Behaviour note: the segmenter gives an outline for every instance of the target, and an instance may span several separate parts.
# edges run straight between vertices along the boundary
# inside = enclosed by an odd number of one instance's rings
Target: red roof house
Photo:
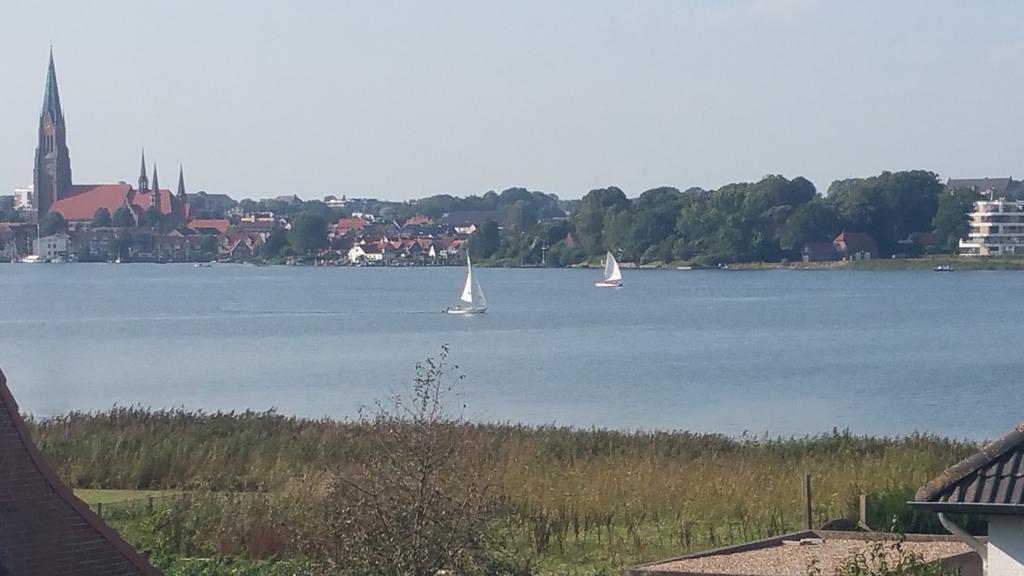
[[[878,244],[871,236],[865,233],[853,232],[846,232],[844,231],[835,237],[833,241],[833,245],[835,249],[843,259],[869,259],[878,257]]]
[[[150,564],[95,514],[60,481],[34,445],[14,399],[8,389],[4,375],[0,371],[0,573],[15,576],[52,576],[73,574],[77,576],[160,576],[160,572]]]
[[[128,184],[103,184],[99,185],[74,185],[68,194],[55,201],[50,208],[49,212],[58,212],[69,222],[90,222],[99,208],[106,208],[112,216],[119,208],[129,205],[137,215],[143,213],[153,204],[153,193],[147,190],[139,191],[135,190]],[[187,213],[187,206],[182,206],[180,200],[167,189],[160,189],[160,203],[161,213],[166,215],[176,213],[183,215]]]

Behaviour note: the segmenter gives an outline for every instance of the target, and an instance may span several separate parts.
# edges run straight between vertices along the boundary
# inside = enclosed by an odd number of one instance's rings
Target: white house
[[[1008,434],[982,448],[980,452],[953,466],[919,490],[910,505],[938,513],[943,526],[971,547],[982,559],[986,576],[1019,576],[1024,573],[1024,422]],[[983,542],[969,534],[945,514],[979,515],[988,519],[988,541]]]
[[[70,252],[70,238],[67,234],[61,233],[41,238],[33,241],[33,253],[42,256],[44,259],[49,260],[59,257],[64,258],[68,256]]]

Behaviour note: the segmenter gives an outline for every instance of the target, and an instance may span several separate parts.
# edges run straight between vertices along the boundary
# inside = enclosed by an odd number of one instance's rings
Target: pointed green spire
[[[179,176],[177,190],[177,194],[180,200],[184,201],[186,197],[186,192],[183,174],[183,167],[179,165]]]
[[[52,48],[52,44],[50,48],[49,63],[41,117],[49,113],[53,121],[56,122],[62,119],[62,109],[60,103],[59,93]]]

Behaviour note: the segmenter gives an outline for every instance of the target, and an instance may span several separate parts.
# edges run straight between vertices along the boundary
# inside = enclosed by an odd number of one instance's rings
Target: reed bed
[[[886,524],[895,516],[909,523],[920,522],[900,505],[917,487],[978,448],[974,443],[925,435],[885,438],[862,437],[841,431],[801,438],[737,438],[686,432],[630,432],[500,424],[460,424],[467,442],[494,462],[494,480],[510,506],[501,526],[511,547],[530,552],[529,564],[541,572],[571,573],[570,567],[605,573],[629,563],[772,535],[801,527],[800,478],[805,472],[813,475],[814,521],[855,516],[858,494],[870,494],[873,521]],[[319,484],[332,475],[345,473],[365,458],[372,446],[366,423],[300,419],[269,412],[213,413],[126,408],[96,413],[73,413],[48,420],[28,420],[41,451],[64,479],[77,488],[172,490],[199,493],[257,492],[274,502],[258,509],[247,505],[255,525],[263,518],[279,518],[268,525],[293,527],[303,522],[294,509],[314,503]],[[217,539],[208,539],[202,552],[261,556],[262,552],[238,544],[246,539],[224,537],[226,523]],[[289,538],[267,535],[265,526],[256,541],[273,541],[273,554],[287,553]],[[226,500],[205,507],[218,515],[239,504]]]

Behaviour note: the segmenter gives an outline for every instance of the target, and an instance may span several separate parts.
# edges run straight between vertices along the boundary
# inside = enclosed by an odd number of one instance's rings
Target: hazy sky
[[[440,193],[465,195],[521,185],[574,199],[592,188],[618,184],[631,196],[658,185],[716,187],[727,182],[754,180],[768,173],[808,177],[823,191],[832,179],[919,167],[953,177],[1024,175],[1024,34],[1024,4],[1019,2],[746,0],[606,1],[517,0],[513,2],[457,1],[216,1],[1,0],[0,15],[0,194],[30,181],[49,42],[53,43],[76,183],[136,181],[141,146],[159,164],[163,186],[173,186],[181,162],[190,188],[256,198],[295,193],[306,199],[341,194],[401,199]]]

